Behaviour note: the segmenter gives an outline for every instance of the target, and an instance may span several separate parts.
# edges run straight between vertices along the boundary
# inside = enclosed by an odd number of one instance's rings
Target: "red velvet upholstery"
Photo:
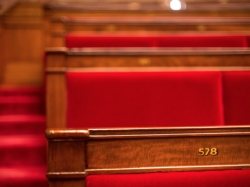
[[[180,172],[160,173],[138,174],[128,174],[106,175],[89,175],[86,179],[86,187],[111,187],[109,186],[116,187],[250,187],[250,170],[228,170],[226,171],[214,171],[192,172]]]
[[[250,36],[247,36],[247,39],[248,47],[250,47]]]
[[[67,127],[84,127],[88,128],[97,127],[150,127],[187,126],[200,126],[223,125],[223,119],[221,91],[221,72],[135,72],[131,73],[127,72],[119,73],[87,73],[67,72],[67,92],[68,96],[67,119]]]
[[[247,38],[244,36],[115,36],[109,35],[103,36],[89,35],[91,36],[75,35],[71,34],[66,36],[66,47],[70,48],[93,47],[246,47],[248,46],[247,42]]]
[[[245,125],[250,125],[250,71],[239,71],[235,72],[224,72],[223,75],[223,82],[224,102],[225,124],[228,125],[240,125],[238,124]]]
[[[245,36],[190,36],[181,36],[183,37],[178,36],[172,37],[174,36],[169,36],[167,37],[161,37],[159,40],[159,47],[248,47],[247,40]]]
[[[125,36],[91,36],[71,35],[67,35],[66,38],[66,47],[71,48],[91,47],[157,47],[157,41],[155,37],[151,37]]]

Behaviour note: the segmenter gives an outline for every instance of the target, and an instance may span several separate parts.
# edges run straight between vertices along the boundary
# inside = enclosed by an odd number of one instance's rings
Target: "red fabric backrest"
[[[97,35],[89,36],[75,35],[71,34],[66,36],[66,47],[70,48],[93,47],[248,47],[247,39],[246,36],[112,36],[108,35],[104,36],[95,36]]]
[[[250,36],[247,36],[247,42],[249,48],[250,46]]]
[[[221,72],[139,72],[99,73],[67,72],[67,92],[68,96],[67,119],[67,127],[84,127],[88,128],[99,127],[157,127],[180,126],[200,126],[223,125],[223,117],[221,91]]]
[[[247,40],[248,39],[244,36],[177,36],[171,37],[161,37],[159,41],[159,47],[248,47]]]
[[[227,125],[250,125],[250,71],[238,71],[236,72],[224,72],[223,75],[223,81],[224,103],[225,123]]]
[[[66,38],[66,47],[68,48],[97,47],[157,47],[157,42],[155,38],[156,37],[145,37],[129,36],[125,37],[113,36],[89,36],[71,35],[67,35]]]
[[[127,174],[105,175],[91,175],[87,176],[86,181],[86,187],[111,187],[109,186],[116,187],[201,187],[199,186],[206,187],[250,187],[250,170],[228,170],[226,171],[212,171],[190,172],[177,172],[161,173]]]

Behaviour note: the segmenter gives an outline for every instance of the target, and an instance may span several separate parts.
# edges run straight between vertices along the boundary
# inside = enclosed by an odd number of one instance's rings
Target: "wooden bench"
[[[47,130],[46,134],[48,141],[48,170],[47,175],[50,187],[80,187],[84,186],[91,187],[102,186],[127,187],[136,185],[143,186],[171,186],[192,186],[197,187],[201,185],[205,187],[214,186],[241,186],[245,187],[249,186],[249,170],[243,169],[250,169],[250,126],[229,126],[225,127],[197,127],[167,128],[131,128],[109,129],[53,129]],[[213,171],[215,170],[229,170],[227,171]]]
[[[80,17],[76,18],[72,17],[63,17],[59,18],[53,18],[46,28],[47,47],[65,47],[64,38],[66,34],[76,34],[97,33],[123,33],[123,35],[136,35],[148,33],[155,33],[155,35],[161,35],[164,33],[172,34],[173,36],[177,33],[181,34],[200,35],[214,35],[218,34],[225,35],[249,35],[250,22],[248,17],[187,17],[179,17],[170,19],[166,17],[131,17],[127,18],[117,17]]]

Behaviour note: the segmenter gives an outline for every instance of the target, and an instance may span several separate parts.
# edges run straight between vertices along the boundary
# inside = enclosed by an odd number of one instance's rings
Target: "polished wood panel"
[[[49,165],[47,175],[51,187],[57,186],[54,181],[59,181],[63,179],[67,183],[74,181],[79,181],[88,175],[95,174],[139,173],[185,171],[219,170],[232,169],[250,169],[250,140],[250,126],[224,126],[222,127],[200,127],[144,128],[95,129],[69,129],[71,130],[64,129],[60,130],[54,129],[47,130],[46,134],[49,146],[48,155]],[[200,147],[217,148],[219,153],[215,156],[210,155],[206,156],[200,156],[198,151]],[[83,184],[78,183],[71,186],[77,187]],[[62,166],[58,167],[59,161]]]

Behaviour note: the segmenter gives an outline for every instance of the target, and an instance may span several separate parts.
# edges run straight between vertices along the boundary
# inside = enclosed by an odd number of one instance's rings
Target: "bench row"
[[[183,126],[205,126],[228,125],[245,125],[250,124],[249,112],[250,100],[248,97],[250,93],[250,72],[243,69],[240,71],[229,71],[221,67],[222,73],[219,68],[216,70],[199,69],[194,71],[190,70],[173,70],[170,72],[163,69],[157,72],[151,72],[153,70],[146,70],[150,72],[143,72],[143,70],[133,72],[120,70],[122,71],[109,72],[110,70],[100,72],[88,71],[79,69],[66,72],[49,71],[47,75],[47,107],[48,127],[83,127],[88,128],[99,127],[160,127]]]

